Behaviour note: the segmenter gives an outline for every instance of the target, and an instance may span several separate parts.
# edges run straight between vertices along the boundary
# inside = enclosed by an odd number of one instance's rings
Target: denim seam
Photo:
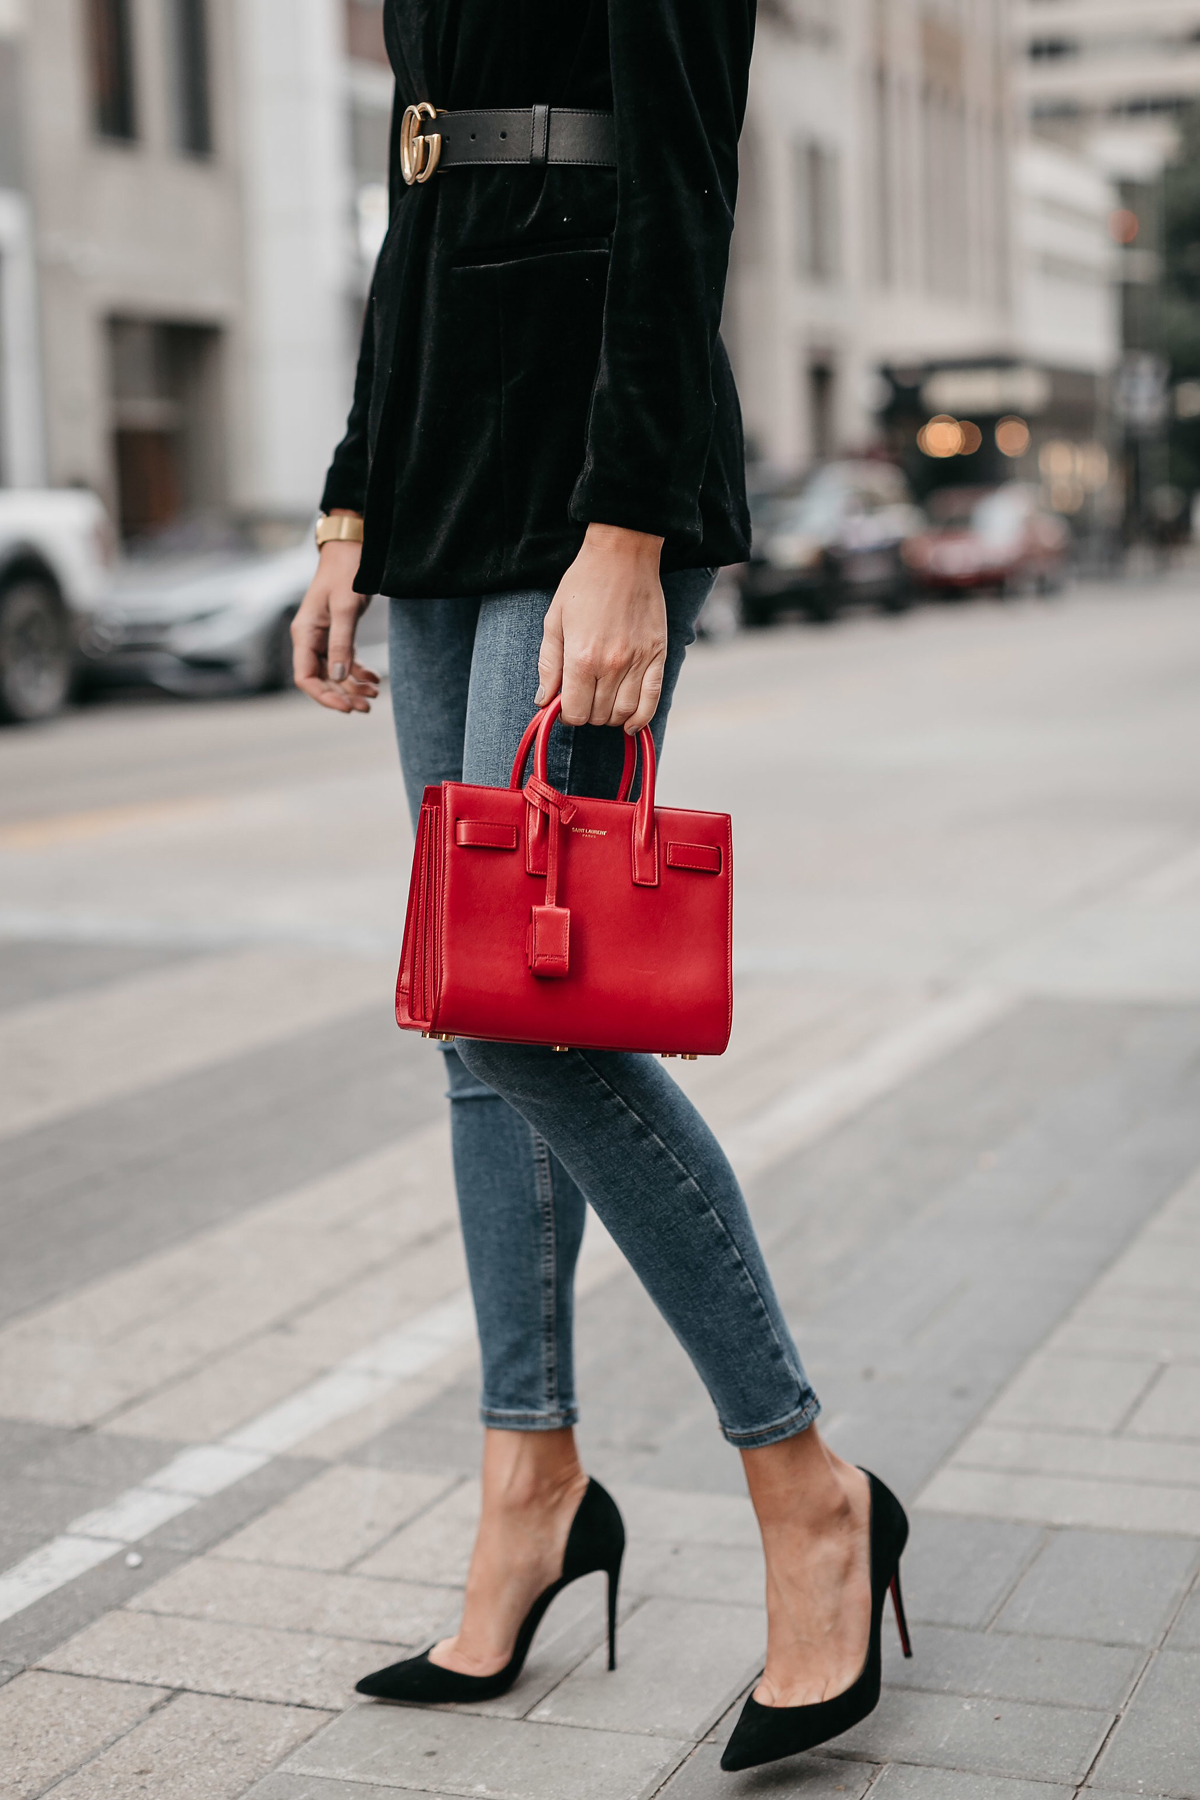
[[[544,1391],[547,1409],[559,1411],[557,1341],[557,1294],[556,1290],[557,1252],[552,1173],[548,1147],[539,1134],[530,1127],[538,1205],[541,1222],[541,1279],[543,1324],[542,1333],[542,1356]]]
[[[534,1429],[551,1430],[574,1426],[579,1421],[576,1408],[557,1408],[546,1411],[532,1411],[517,1409],[501,1409],[482,1405],[480,1409],[480,1420],[486,1426],[503,1429]]]
[[[794,1378],[799,1390],[813,1393],[807,1382],[801,1382],[800,1372],[784,1349],[756,1281],[746,1264],[736,1243],[712,1201],[692,1172],[686,1168],[672,1150],[647,1122],[618,1092],[583,1051],[577,1051],[584,1066],[598,1083],[661,1150],[699,1197],[724,1239],[734,1261],[760,1310],[763,1320],[767,1325],[777,1358]],[[728,1434],[722,1422],[722,1431]]]
[[[808,1428],[821,1413],[820,1403],[810,1386],[806,1384],[803,1390],[808,1396],[803,1405],[780,1419],[751,1430],[735,1431],[721,1424],[721,1431],[726,1440],[738,1448],[762,1447],[798,1434]]]

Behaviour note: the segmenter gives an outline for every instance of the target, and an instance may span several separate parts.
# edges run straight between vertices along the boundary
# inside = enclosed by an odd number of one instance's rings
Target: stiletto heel
[[[356,1692],[373,1698],[422,1704],[466,1702],[496,1698],[508,1691],[519,1677],[537,1629],[553,1599],[569,1584],[590,1573],[605,1572],[608,1580],[608,1631],[609,1669],[615,1668],[615,1640],[618,1586],[625,1541],[623,1521],[615,1502],[599,1483],[591,1478],[570,1527],[561,1576],[538,1596],[519,1629],[512,1657],[502,1670],[488,1677],[474,1677],[434,1664],[429,1659],[429,1650],[365,1676],[356,1685]]]
[[[746,1769],[806,1751],[844,1733],[870,1714],[878,1704],[881,1684],[881,1627],[885,1597],[891,1591],[905,1656],[912,1656],[900,1588],[899,1563],[910,1531],[904,1509],[889,1489],[872,1474],[865,1470],[870,1488],[870,1565],[872,1608],[867,1655],[861,1673],[851,1686],[833,1699],[806,1706],[773,1707],[760,1704],[750,1695],[721,1757],[721,1769],[731,1771]]]
[[[904,1658],[911,1659],[913,1654],[902,1597],[899,1569],[899,1564],[890,1584],[890,1591]]]
[[[608,1633],[608,1670],[612,1673],[616,1668],[616,1641],[618,1590],[621,1556],[619,1555],[607,1571]]]

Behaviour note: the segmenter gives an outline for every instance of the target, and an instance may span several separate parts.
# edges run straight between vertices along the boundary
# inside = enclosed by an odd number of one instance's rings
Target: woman
[[[368,711],[379,680],[354,657],[355,623],[370,593],[391,595],[390,680],[409,804],[416,815],[424,785],[452,778],[501,787],[532,710],[561,692],[564,725],[551,742],[550,779],[563,791],[615,792],[624,739],[649,722],[660,747],[673,689],[715,566],[748,554],[743,454],[736,394],[719,334],[753,26],[750,0],[385,0],[384,23],[398,90],[391,167],[391,224],[371,289],[353,407],[324,489],[320,569],[294,623],[296,682],[321,705],[346,713]],[[460,1041],[446,1055],[457,1189],[483,1357],[483,1503],[460,1631],[424,1654],[364,1679],[359,1691],[387,1698],[452,1701],[502,1692],[515,1679],[548,1595],[579,1574],[607,1567],[613,1591],[624,1537],[615,1505],[582,1470],[573,1440],[572,1281],[587,1202],[595,1208],[692,1358],[743,1461],[767,1556],[768,1640],[765,1671],[724,1755],[729,1769],[786,1756],[844,1730],[877,1701],[880,1612],[908,1527],[889,1491],[827,1450],[814,1423],[819,1409],[779,1307],[732,1170],[704,1123],[655,1058]]]

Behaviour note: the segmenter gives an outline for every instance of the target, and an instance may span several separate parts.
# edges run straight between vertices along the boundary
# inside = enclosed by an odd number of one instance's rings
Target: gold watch
[[[364,521],[361,516],[347,513],[336,516],[320,515],[316,524],[315,539],[318,549],[330,541],[362,542],[364,535]]]

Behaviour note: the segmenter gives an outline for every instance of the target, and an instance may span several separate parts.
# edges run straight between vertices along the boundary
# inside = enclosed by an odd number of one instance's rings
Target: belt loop
[[[532,109],[532,136],[530,162],[533,166],[545,165],[547,161],[550,109],[549,105],[534,105]]]

